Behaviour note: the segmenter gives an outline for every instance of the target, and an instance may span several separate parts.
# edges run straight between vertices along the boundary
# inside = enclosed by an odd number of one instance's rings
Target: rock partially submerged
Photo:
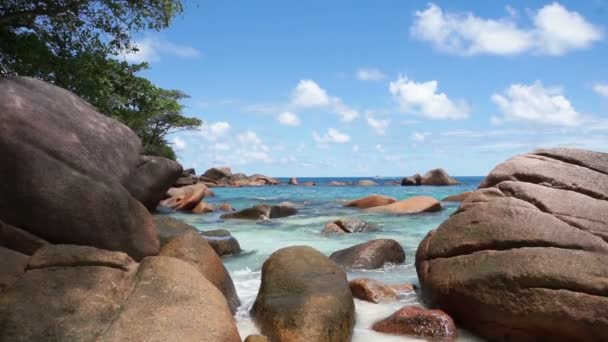
[[[221,215],[221,219],[235,219],[258,220],[278,218],[286,217],[294,215],[297,213],[297,209],[290,205],[258,205],[253,207],[241,210],[233,213],[229,213]]]
[[[217,229],[215,230],[205,231],[200,233],[207,241],[219,256],[232,255],[240,253],[242,251],[239,243],[236,238],[233,237],[228,230],[224,229]]]
[[[445,311],[465,327],[486,338],[517,341],[542,340],[572,340],[601,341],[608,335],[608,294],[604,280],[608,277],[608,154],[574,149],[549,149],[513,157],[499,165],[485,178],[480,187],[463,202],[458,211],[423,240],[417,251],[416,266],[424,298],[428,303]]]
[[[298,185],[298,181],[297,178],[293,177],[289,180],[289,183],[287,184],[292,185]]]
[[[384,301],[396,300],[397,294],[391,287],[373,279],[363,278],[351,280],[349,283],[350,290],[354,297],[368,302],[377,303]]]
[[[403,200],[382,206],[378,206],[367,209],[368,212],[394,214],[413,214],[427,212],[433,212],[440,211],[442,208],[440,202],[433,198],[428,196],[417,196],[415,197]]]
[[[362,186],[376,186],[380,185],[378,183],[371,180],[359,180],[357,183],[357,185]]]
[[[353,329],[355,316],[353,299],[346,278],[345,272],[323,254],[308,246],[294,246],[281,249],[272,254],[265,262],[262,269],[262,283],[251,312],[262,333],[272,341],[313,341],[317,342],[350,341]]]
[[[415,306],[406,306],[393,313],[392,315],[375,323],[372,327],[373,330],[384,333],[400,335],[406,335],[444,341],[448,341],[455,340],[457,336],[457,329],[451,317],[441,310],[430,310]]]
[[[404,186],[409,186],[422,185],[422,178],[420,174],[416,173],[416,174],[410,177],[403,178],[401,182],[401,185]]]
[[[405,186],[420,185],[446,186],[449,185],[456,185],[460,184],[460,183],[448,175],[448,173],[443,169],[439,168],[428,171],[424,176],[420,176],[420,174],[416,174],[410,177],[407,177],[402,180],[401,185]]]
[[[330,259],[342,266],[349,269],[375,269],[383,267],[386,263],[399,264],[405,262],[405,253],[402,247],[397,241],[390,239],[376,239],[334,252],[330,255]]]
[[[372,195],[357,199],[346,203],[345,206],[350,207],[356,207],[361,209],[365,209],[375,207],[387,205],[396,202],[397,200],[393,198],[381,195]]]
[[[343,218],[327,223],[321,233],[328,234],[342,234],[349,233],[368,232],[377,230],[377,226],[362,220],[354,218]]]

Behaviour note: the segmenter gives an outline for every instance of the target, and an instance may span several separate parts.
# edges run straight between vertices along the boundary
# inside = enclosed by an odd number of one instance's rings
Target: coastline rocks
[[[126,181],[122,182],[128,191],[150,211],[154,211],[159,203],[164,197],[166,192],[178,179],[182,173],[182,166],[176,162],[165,158],[150,156],[140,156],[139,162]]]
[[[232,176],[232,172],[230,168],[228,167],[215,167],[217,168],[212,168],[207,170],[201,177],[202,177],[216,181],[220,181],[224,178],[229,178]]]
[[[126,189],[137,173],[142,146],[136,134],[127,127],[115,120],[99,113],[90,105],[70,92],[42,81],[23,77],[2,77],[0,81],[0,125],[2,129],[0,136],[0,149],[6,162],[0,163],[0,178],[7,180],[0,183],[0,220],[30,233],[48,242],[86,245],[125,252],[139,260],[146,256],[158,254],[158,244],[153,223],[147,209]],[[143,200],[152,193],[152,189],[144,189],[146,177],[141,176],[139,185]],[[148,170],[150,175],[158,173]]]
[[[422,183],[422,179],[421,175],[417,173],[417,174],[414,175],[410,177],[403,178],[401,182],[401,185],[404,186],[414,186],[421,185]]]
[[[308,187],[312,186],[316,186],[316,183],[311,181],[307,181],[309,182],[304,182],[300,184],[300,186],[304,186]]]
[[[374,225],[359,219],[349,218],[343,218],[327,223],[321,233],[328,234],[337,234],[352,233],[363,232],[376,231],[377,227]]]
[[[220,291],[224,296],[233,315],[240,303],[232,280],[221,260],[209,243],[202,236],[195,232],[188,231],[173,239],[163,246],[159,255],[163,256],[176,258],[185,261],[193,266]]]
[[[208,203],[200,201],[192,210],[192,212],[196,214],[202,214],[212,212],[215,210],[214,206]]]
[[[170,216],[160,215],[155,215],[153,217],[161,248],[168,242],[186,232],[190,231],[194,232],[198,232],[198,230],[192,226],[182,221]]]
[[[298,182],[296,178],[294,177],[292,177],[289,181],[288,185],[289,184],[290,185],[298,185]]]
[[[297,209],[290,205],[275,205],[271,206],[267,205],[258,205],[253,207],[244,209],[233,213],[222,214],[220,218],[225,219],[241,219],[254,220],[279,218],[291,216],[297,214]]]
[[[384,301],[395,300],[397,296],[396,292],[390,287],[376,280],[365,278],[358,279],[355,279],[349,282],[349,287],[354,298],[374,303],[378,303]]]
[[[393,214],[412,214],[426,212],[433,212],[440,211],[442,208],[440,202],[433,198],[428,196],[417,196],[415,197],[403,200],[386,205],[373,207],[365,210],[369,212]]]
[[[366,209],[374,207],[382,206],[391,204],[396,202],[397,200],[393,198],[385,196],[375,194],[347,202],[344,206],[351,207],[356,207],[362,209]]]
[[[467,191],[461,193],[449,196],[446,197],[442,199],[442,201],[447,202],[462,202],[468,198],[469,196],[473,194],[473,191]]]
[[[512,341],[551,340],[574,340],[601,341],[608,335],[608,294],[605,281],[608,276],[608,154],[574,149],[549,149],[516,156],[500,164],[485,178],[480,187],[463,202],[458,211],[436,229],[428,234],[419,246],[416,257],[416,266],[424,299],[431,305],[442,309],[467,328],[486,339],[499,339]]]
[[[373,330],[384,333],[399,335],[407,335],[444,341],[448,341],[455,340],[457,336],[457,329],[451,317],[441,310],[429,310],[416,306],[407,306],[393,313],[392,315],[375,323],[372,327]]]
[[[221,211],[235,211],[235,210],[230,204],[225,202],[226,203],[222,203],[217,209]]]
[[[231,255],[240,253],[242,251],[239,243],[237,239],[232,236],[228,230],[222,229],[215,230],[200,232],[201,236],[202,235],[215,251],[218,256]]]
[[[349,269],[373,269],[382,268],[387,263],[399,264],[405,262],[405,253],[403,249],[397,241],[390,239],[376,239],[334,252],[330,255],[330,259],[342,266]]]
[[[358,186],[376,186],[380,185],[378,183],[371,180],[359,180],[357,183]]]
[[[262,283],[251,312],[262,333],[272,341],[314,341],[319,342],[342,341],[350,341],[354,327],[355,313],[354,302],[346,278],[345,272],[323,254],[308,246],[294,246],[281,249],[272,254],[265,262],[262,269]]]
[[[160,202],[160,205],[175,210],[192,210],[198,205],[208,192],[207,186],[200,184],[196,184],[194,185],[185,186],[178,188],[171,188],[166,192],[171,197]]]
[[[346,182],[338,181],[331,181],[327,184],[330,186],[345,186],[350,185]]]

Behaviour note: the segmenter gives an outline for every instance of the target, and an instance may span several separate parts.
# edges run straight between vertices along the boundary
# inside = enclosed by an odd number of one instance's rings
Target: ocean
[[[259,187],[213,188],[216,196],[204,200],[213,204],[229,203],[238,210],[259,204],[277,204],[285,201],[292,202],[298,209],[298,215],[262,223],[243,220],[220,220],[220,213],[199,214],[175,213],[170,214],[188,223],[200,230],[227,229],[238,240],[243,251],[240,255],[224,257],[225,264],[231,275],[242,303],[236,315],[237,325],[242,338],[258,331],[248,313],[256,297],[260,282],[262,263],[275,251],[284,247],[296,245],[308,245],[327,255],[337,250],[378,238],[390,238],[399,242],[405,250],[407,260],[401,265],[386,265],[382,270],[348,271],[348,279],[364,277],[376,279],[388,284],[411,283],[418,284],[414,263],[416,248],[427,232],[435,228],[457,209],[459,203],[442,202],[443,210],[439,212],[400,216],[366,213],[358,209],[343,207],[343,202],[373,194],[380,194],[401,199],[422,195],[431,196],[439,200],[447,196],[476,189],[484,177],[453,177],[462,183],[455,186],[406,186],[384,185],[402,178],[333,178],[297,178],[300,183],[310,181],[315,182],[317,187],[287,186],[288,178],[279,178],[285,185]],[[422,305],[417,295],[412,293],[402,297],[396,302],[373,304],[355,299],[356,311],[356,323],[353,341],[404,341],[403,337],[376,333],[370,329],[372,323],[387,316],[405,305]],[[347,234],[336,236],[320,234],[325,224],[341,217],[355,217],[378,225],[379,230],[375,232]],[[327,186],[330,181],[356,182],[363,179],[370,179],[382,185],[376,186]],[[466,331],[461,331],[459,341],[475,340]]]

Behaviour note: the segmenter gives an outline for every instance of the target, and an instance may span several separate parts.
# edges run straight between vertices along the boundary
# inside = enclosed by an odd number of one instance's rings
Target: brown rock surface
[[[405,253],[403,249],[396,240],[389,239],[376,239],[334,252],[330,255],[330,259],[342,266],[351,269],[372,269],[381,268],[386,263],[393,263],[397,264],[405,262]]]
[[[393,214],[412,214],[426,212],[433,212],[440,211],[442,208],[440,202],[433,198],[428,196],[418,196],[403,200],[390,204],[382,206],[373,207],[365,210],[369,212]]]
[[[457,336],[457,329],[452,319],[444,312],[440,310],[429,310],[416,306],[406,306],[384,319],[375,323],[372,327],[373,330],[384,333],[400,335],[408,335],[418,337],[428,338],[434,340],[448,341],[455,340]]]
[[[0,297],[3,291],[17,281],[24,273],[29,260],[29,256],[10,249],[6,248],[0,246]]]
[[[345,204],[345,206],[352,207],[356,207],[361,209],[365,209],[375,207],[387,205],[396,202],[397,200],[393,198],[385,196],[379,195],[371,195],[365,197],[350,201]]]
[[[378,303],[384,301],[395,300],[397,296],[396,292],[389,286],[375,280],[366,278],[362,278],[358,279],[350,280],[349,285],[350,289],[354,297],[363,300],[374,303]]]

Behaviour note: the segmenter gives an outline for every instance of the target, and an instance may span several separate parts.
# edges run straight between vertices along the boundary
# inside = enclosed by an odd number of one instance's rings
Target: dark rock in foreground
[[[221,219],[236,219],[259,220],[278,218],[286,217],[294,215],[297,213],[297,209],[292,206],[288,205],[259,205],[232,213],[229,213],[221,215]]]
[[[325,256],[313,248],[305,246],[295,246],[281,249],[271,255],[265,262],[262,269],[262,283],[257,297],[252,309],[252,315],[263,333],[272,341],[313,341],[318,342],[351,341],[355,316],[353,299],[346,278],[345,272]]]
[[[334,252],[330,255],[330,259],[348,269],[375,269],[383,267],[387,263],[399,264],[405,262],[405,253],[403,249],[397,241],[390,239],[376,239]]]
[[[416,265],[424,298],[429,304],[444,310],[465,327],[490,340],[525,341],[547,340],[574,341],[603,341],[608,335],[608,289],[605,281],[608,277],[608,179],[608,154],[571,149],[549,149],[514,157],[497,166],[484,180],[480,189],[471,194],[461,205],[458,211],[422,241],[417,252]]]
[[[429,338],[433,340],[452,341],[456,339],[457,335],[457,329],[452,319],[444,312],[440,310],[429,310],[416,306],[406,306],[384,319],[375,323],[372,327],[373,330],[384,333],[400,335],[406,335],[418,337]]]

